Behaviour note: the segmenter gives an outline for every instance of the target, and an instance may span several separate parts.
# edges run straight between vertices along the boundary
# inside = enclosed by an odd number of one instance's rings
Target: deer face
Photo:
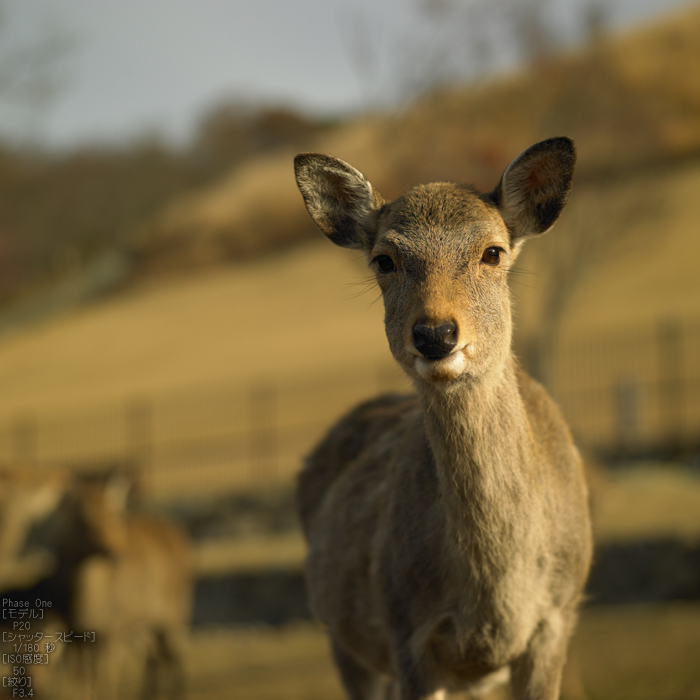
[[[467,187],[441,183],[417,187],[379,211],[374,241],[368,253],[369,262],[375,273],[384,298],[386,331],[393,356],[411,376],[433,382],[448,382],[462,376],[480,375],[494,362],[499,364],[510,343],[510,308],[506,276],[508,267],[518,252],[512,248],[508,231],[496,207]]]
[[[387,204],[361,173],[337,158],[315,154],[301,154],[295,160],[297,182],[309,212],[323,233],[340,246],[362,249],[375,273],[384,298],[386,331],[392,354],[414,380],[443,385],[479,375],[501,365],[510,350],[511,318],[506,276],[525,238],[545,232],[553,225],[568,198],[575,159],[573,144],[568,138],[556,138],[536,144],[513,161],[492,193],[482,196],[470,187],[443,182],[419,186]]]

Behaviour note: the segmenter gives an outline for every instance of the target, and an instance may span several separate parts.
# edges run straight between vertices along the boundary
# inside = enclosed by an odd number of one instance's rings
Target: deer
[[[137,655],[144,666],[139,681],[141,696],[150,700],[156,697],[181,698],[184,693],[184,655],[193,595],[193,554],[188,536],[168,519],[125,512],[130,483],[119,475],[104,483],[77,483],[69,503],[73,533],[70,537],[71,543],[82,539],[91,541],[93,554],[82,559],[72,574],[71,624],[84,631],[95,632],[95,641],[90,645],[82,644],[81,648],[88,651],[82,673],[99,699],[116,698],[124,685],[123,675],[129,670],[128,659]]]
[[[363,251],[383,297],[385,330],[391,353],[412,382],[413,396],[385,395],[361,404],[335,424],[305,460],[296,485],[297,508],[308,547],[305,569],[311,611],[328,632],[332,655],[347,696],[352,700],[443,700],[449,692],[480,692],[508,682],[515,700],[552,700],[560,696],[561,676],[590,564],[592,548],[587,492],[580,455],[559,409],[543,387],[520,368],[511,349],[512,319],[508,274],[525,241],[552,228],[569,198],[576,158],[573,140],[558,136],[532,145],[507,166],[494,190],[484,195],[471,185],[442,182],[418,185],[388,203],[358,169],[330,155],[301,153],[294,160],[296,182],[310,216],[322,233],[338,246]]]
[[[6,467],[0,469],[0,592],[31,586],[50,571],[54,563],[49,553],[41,550],[25,552],[24,548],[29,534],[33,526],[44,519],[56,508],[64,493],[66,480],[65,475],[59,472],[41,473],[15,466],[14,468]]]
[[[22,513],[46,518],[39,526],[35,521],[33,535],[28,537],[30,526],[21,520],[22,542],[15,533],[21,529],[15,524],[11,538],[0,529],[1,542],[9,541],[25,560],[24,545],[39,546],[52,564],[30,579],[15,576],[16,590],[3,589],[3,595],[11,599],[48,601],[48,619],[43,626],[49,631],[75,632],[84,640],[57,644],[44,677],[35,679],[51,697],[120,698],[129,689],[148,699],[184,696],[184,655],[193,595],[193,554],[189,538],[175,523],[165,518],[129,512],[127,501],[134,486],[133,475],[117,472],[47,476],[30,491],[25,479],[11,490],[7,478],[0,472],[0,485],[17,500]],[[7,510],[6,503],[0,515],[16,517],[16,510]]]

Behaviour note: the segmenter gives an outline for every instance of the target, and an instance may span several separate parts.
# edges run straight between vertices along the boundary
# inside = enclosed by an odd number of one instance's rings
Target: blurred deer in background
[[[51,517],[61,502],[69,480],[66,474],[58,472],[49,473],[19,466],[5,465],[0,471],[0,593],[5,611],[10,604],[5,601],[25,601],[33,605],[37,597],[42,597],[44,591],[43,584],[52,578],[58,567],[57,553],[49,547],[33,541],[32,534],[36,527]],[[52,678],[51,670],[46,664],[32,668],[32,688],[42,697],[50,691]],[[29,623],[33,632],[52,633],[61,628],[61,621],[53,609],[43,610],[44,616],[41,620],[32,619]],[[17,633],[10,618],[3,614],[2,653],[16,652]],[[58,647],[52,658],[52,666],[59,664],[64,648]],[[0,688],[0,695],[10,697],[13,691]]]
[[[380,698],[387,677],[390,697],[402,700],[439,699],[450,691],[482,689],[509,678],[516,700],[553,700],[559,696],[562,672],[590,562],[591,540],[586,488],[581,461],[564,420],[544,389],[519,368],[511,352],[512,325],[507,275],[526,239],[546,232],[555,222],[568,199],[575,161],[573,142],[559,137],[533,145],[510,164],[494,191],[485,195],[468,186],[440,183],[418,186],[388,204],[358,170],[331,156],[301,153],[295,160],[296,179],[309,213],[323,233],[338,245],[364,251],[384,296],[386,331],[391,352],[413,382],[418,397],[385,396],[361,405],[339,422],[309,457],[298,483],[298,505],[309,548],[307,575],[312,611],[328,628],[334,657],[348,696],[353,700]]]
[[[165,519],[127,513],[127,496],[133,485],[132,477],[119,473],[34,478],[7,472],[0,475],[0,555],[5,575],[3,593],[14,599],[51,601],[50,616],[43,624],[48,634],[58,631],[95,632],[95,642],[58,643],[49,665],[36,679],[41,694],[53,698],[94,698],[101,700],[137,695],[148,699],[181,697],[184,692],[183,659],[193,593],[193,561],[189,539],[175,524]],[[31,578],[17,563],[31,558],[44,564],[41,569],[33,565]],[[28,542],[37,551],[24,553]]]
[[[140,692],[143,698],[175,698],[184,695],[184,649],[190,617],[193,591],[193,556],[188,538],[175,524],[167,520],[143,515],[126,515],[125,507],[128,484],[118,479],[106,484],[77,483],[72,499],[78,536],[88,537],[100,549],[100,553],[85,559],[75,573],[72,618],[74,627],[96,633],[96,643],[82,648],[87,650],[93,689],[99,700],[119,697],[135,657],[143,661]]]
[[[25,545],[30,531],[35,524],[41,521],[56,509],[65,491],[66,478],[62,473],[40,474],[27,470],[6,467],[0,471],[0,592],[31,586],[50,572],[55,562],[46,550],[25,551]]]

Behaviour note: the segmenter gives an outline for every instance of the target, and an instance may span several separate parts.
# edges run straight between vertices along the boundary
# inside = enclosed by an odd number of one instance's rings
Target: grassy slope
[[[574,185],[571,201],[555,228],[543,238],[529,242],[516,265],[527,274],[514,276],[512,285],[519,333],[527,334],[538,324],[548,280],[557,271],[549,268],[555,264],[551,251],[577,228],[595,235],[594,227],[603,225],[596,213],[623,200],[631,214],[621,227],[606,231],[609,241],[603,240],[597,251],[583,263],[579,282],[566,310],[562,327],[563,336],[582,338],[591,334],[632,330],[669,318],[700,319],[700,276],[697,271],[700,258],[700,239],[697,235],[697,193],[700,189],[700,160],[662,171],[634,173],[620,182]]]
[[[327,370],[351,362],[369,360],[385,356],[380,304],[371,304],[377,295],[372,292],[356,296],[365,272],[353,255],[334,250],[322,240],[279,257],[204,274],[174,283],[141,288],[126,295],[51,321],[4,339],[0,347],[0,415],[27,409],[55,409],[98,402],[207,382],[245,381],[257,377],[275,377]]]
[[[187,279],[138,288],[124,295],[6,337],[0,344],[0,415],[109,402],[118,398],[209,382],[241,382],[257,378],[270,380],[340,370],[353,364],[386,362],[390,356],[383,336],[381,303],[375,303],[377,292],[363,283],[367,273],[356,253],[343,251],[320,239],[276,257],[193,276]],[[697,271],[700,249],[691,196],[700,189],[700,167],[688,166],[674,171],[658,182],[640,182],[640,197],[647,186],[660,187],[667,206],[626,233],[626,245],[611,240],[610,251],[588,265],[565,318],[564,333],[577,336],[646,324],[668,315],[696,318],[700,315],[700,276]],[[524,335],[536,322],[549,271],[543,263],[545,248],[565,235],[572,216],[545,238],[530,242],[518,265],[529,274],[519,275],[513,284],[518,332]],[[588,189],[581,194],[583,211],[596,205],[596,197],[616,197],[615,191]]]
[[[200,272],[183,279],[163,278],[106,301],[3,338],[0,342],[0,417],[35,409],[56,411],[207,382],[218,383],[342,372],[350,364],[388,362],[375,290],[356,297],[366,273],[356,255],[336,248],[317,237],[316,241],[268,259]],[[514,280],[517,334],[527,336],[538,324],[553,265],[551,251],[570,229],[593,230],[600,226],[599,211],[622,200],[641,214],[610,232],[610,244],[585,263],[580,282],[567,307],[562,331],[571,337],[652,323],[663,316],[700,316],[700,239],[697,235],[697,193],[700,188],[700,160],[655,172],[630,170],[628,178],[617,183],[581,178],[568,210],[553,233],[529,243],[518,265],[525,272]],[[485,147],[500,137],[501,153],[491,154],[497,165],[548,128],[524,101],[518,110],[501,108],[518,97],[549,86],[545,76],[527,74],[469,93],[454,92],[424,103],[402,117],[362,120],[327,137],[318,147],[349,159],[393,195],[401,177],[395,168],[405,166],[409,176],[457,176],[459,155],[472,152],[474,133]],[[291,175],[291,153],[257,163],[202,195],[177,204],[164,213],[164,236],[185,218],[201,237],[202,257],[207,258],[207,238],[212,230],[237,224],[245,235],[256,235],[256,216],[271,216],[280,230],[288,220],[308,220]],[[636,87],[646,79],[662,91],[667,70],[697,52],[700,14],[695,10],[656,29],[640,31],[606,49]],[[694,148],[693,119],[697,85],[676,70],[689,110],[665,117],[662,141],[668,153]],[[581,165],[583,174],[600,155],[594,135],[581,131]],[[673,50],[662,71],[647,55],[651,45],[655,55],[670,44]],[[408,152],[415,152],[420,167],[409,169]],[[520,128],[510,123],[515,113],[523,115]],[[668,104],[680,98],[667,85]],[[467,169],[476,172],[479,161],[472,159]],[[389,138],[395,125],[401,138]],[[575,68],[580,57],[566,58]]]
[[[662,21],[621,36],[612,36],[594,45],[478,87],[453,88],[431,95],[401,113],[370,116],[337,129],[314,144],[312,149],[342,157],[368,175],[384,194],[393,197],[412,183],[437,179],[469,180],[484,188],[492,187],[503,168],[515,154],[537,140],[559,134],[573,136],[580,149],[580,171],[590,173],[608,167],[628,167],[652,159],[700,149],[700,90],[694,69],[700,59],[700,8],[689,8]],[[310,231],[291,178],[291,151],[257,160],[212,187],[174,203],[144,228],[144,246],[164,264],[171,257],[191,255],[193,262],[224,256],[227,246],[245,250],[247,241],[261,238],[282,244]]]

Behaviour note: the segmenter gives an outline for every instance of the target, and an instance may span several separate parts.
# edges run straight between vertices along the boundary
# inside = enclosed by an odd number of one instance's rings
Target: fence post
[[[681,325],[677,320],[667,319],[659,323],[657,333],[659,368],[658,372],[659,382],[659,407],[663,446],[671,455],[678,452],[682,446],[684,430],[684,399],[683,382],[684,366],[683,337]]]
[[[623,455],[631,455],[638,447],[639,421],[639,388],[638,383],[634,377],[629,376],[620,378],[615,388],[616,398],[618,451]]]
[[[275,390],[272,386],[264,384],[253,384],[249,392],[249,449],[250,483],[272,483],[278,478],[278,440],[277,399]]]

